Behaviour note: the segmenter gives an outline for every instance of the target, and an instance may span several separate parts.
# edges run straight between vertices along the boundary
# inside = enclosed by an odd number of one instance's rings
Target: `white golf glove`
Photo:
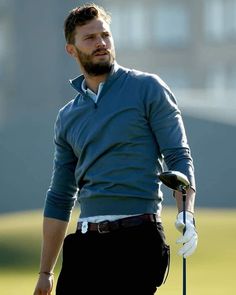
[[[185,258],[190,255],[196,250],[198,241],[198,235],[195,228],[194,219],[193,214],[187,211],[186,212],[186,229],[183,220],[183,212],[180,212],[177,216],[176,223],[175,221],[175,226],[182,234],[185,227],[185,232],[183,236],[176,241],[176,243],[184,244],[182,248],[179,250],[178,254],[183,256]]]

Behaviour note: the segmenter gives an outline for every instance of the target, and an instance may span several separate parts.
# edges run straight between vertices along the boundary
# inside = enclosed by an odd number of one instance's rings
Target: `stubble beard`
[[[77,54],[81,65],[85,71],[89,76],[97,76],[104,75],[110,73],[111,69],[115,59],[115,54],[114,50],[112,50],[108,53],[109,55],[109,59],[105,61],[101,61],[96,63],[92,61],[93,56],[100,51],[105,51],[101,49],[98,49],[95,51],[90,55],[84,53],[77,48],[76,47]]]

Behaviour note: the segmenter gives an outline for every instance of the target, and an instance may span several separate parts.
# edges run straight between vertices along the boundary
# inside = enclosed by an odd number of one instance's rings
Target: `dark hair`
[[[96,18],[101,18],[107,22],[109,25],[111,22],[111,18],[110,14],[103,9],[103,8],[92,3],[93,4],[84,4],[83,6],[77,7],[70,11],[69,14],[65,20],[64,25],[64,32],[65,38],[67,43],[72,44],[74,43],[75,28],[78,26],[82,26],[86,24],[90,21]]]

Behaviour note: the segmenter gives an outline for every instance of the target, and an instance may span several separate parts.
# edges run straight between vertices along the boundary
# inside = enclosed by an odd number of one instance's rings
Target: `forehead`
[[[82,37],[89,34],[94,34],[106,31],[109,31],[110,33],[110,28],[109,24],[102,19],[100,18],[96,19],[95,19],[86,24],[82,26],[77,26],[75,31],[75,35],[81,37]]]

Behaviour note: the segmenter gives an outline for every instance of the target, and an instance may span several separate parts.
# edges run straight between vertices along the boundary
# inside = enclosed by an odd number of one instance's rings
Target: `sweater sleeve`
[[[69,221],[72,210],[74,206],[76,200],[76,196],[77,188],[74,173],[77,162],[77,158],[74,153],[72,149],[69,145],[64,138],[61,123],[60,112],[55,123],[55,134],[54,139],[55,149],[53,167],[53,171],[50,186],[47,192],[46,197],[44,211],[44,216],[47,217],[58,219],[66,221]]]
[[[175,98],[173,94],[164,83],[165,82],[156,81],[156,85],[152,89],[151,94],[148,98],[147,107],[147,116],[152,130],[154,134],[162,156],[168,169],[182,172],[188,177],[191,187],[196,191],[194,172],[194,167],[190,149],[187,139],[185,128],[182,117]]]

